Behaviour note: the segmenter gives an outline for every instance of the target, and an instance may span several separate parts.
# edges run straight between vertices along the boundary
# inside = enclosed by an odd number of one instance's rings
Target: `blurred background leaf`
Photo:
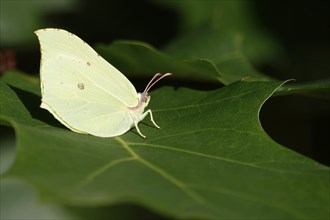
[[[32,45],[35,45],[35,37],[30,34],[41,26],[45,25],[44,18],[47,14],[68,11],[73,11],[77,5],[77,0],[61,0],[57,1],[37,0],[29,0],[25,1],[17,0],[1,0],[0,3],[0,26],[1,26],[0,30],[1,48],[16,47],[14,48],[22,47],[27,48],[25,47],[31,48]]]
[[[6,179],[0,181],[1,193],[0,199],[1,205],[1,214],[0,218],[4,220],[15,219],[54,219],[78,219],[64,208],[60,206],[52,204],[46,204],[41,202],[37,196],[38,194],[28,185],[23,182],[16,179]]]
[[[204,27],[199,34],[202,35],[200,41],[211,45],[215,40],[214,35],[221,33],[230,33],[234,35],[239,35],[241,41],[245,41],[241,46],[250,61],[254,63],[260,63],[269,61],[282,54],[282,49],[280,43],[262,25],[257,17],[255,7],[255,1],[215,1],[211,0],[201,1],[197,0],[183,1],[163,1],[159,0],[158,3],[176,11],[180,17],[179,36],[177,40],[182,41],[186,40],[187,35],[203,27]],[[213,47],[215,49],[221,41],[221,37]],[[176,44],[176,39],[168,45]],[[206,46],[206,50],[211,48]],[[210,43],[208,39],[211,39]]]

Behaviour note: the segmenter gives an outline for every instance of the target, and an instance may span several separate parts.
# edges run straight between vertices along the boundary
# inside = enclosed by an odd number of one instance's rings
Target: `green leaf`
[[[330,99],[330,79],[322,79],[324,80],[320,80],[309,82],[300,83],[292,82],[282,86],[275,94],[276,95],[286,95],[295,94],[313,97],[316,98],[327,100],[329,101]]]
[[[162,52],[157,50],[147,43],[134,41],[116,41],[109,45],[96,45],[95,48],[101,55],[103,57],[122,72],[128,75],[141,76],[145,77],[147,75],[152,76],[158,72],[164,73],[169,72],[173,73],[178,78],[200,81],[219,82],[220,74],[213,63],[206,59],[179,59],[173,58]]]
[[[45,125],[45,123],[39,120],[35,120],[31,114],[34,114],[35,112],[39,112],[40,99],[39,97],[37,103],[32,99],[37,97],[36,94],[31,93],[31,91],[36,92],[38,89],[37,84],[34,82],[37,80],[26,80],[30,78],[25,75],[20,74],[13,71],[14,72],[8,72],[1,78],[0,85],[0,110],[1,108],[0,122],[5,124],[8,123],[15,124],[20,122],[27,125],[39,125],[37,126]],[[21,100],[30,100],[23,103]],[[6,79],[7,83],[4,83]],[[6,84],[10,83],[11,85]]]
[[[269,77],[257,71],[248,60],[243,52],[243,35],[236,33],[228,33],[217,31],[213,31],[207,28],[202,28],[185,35],[168,45],[165,51],[175,57],[182,59],[196,59],[201,58],[209,60],[216,66],[220,73],[221,81],[225,84],[229,84],[249,76],[249,80],[269,80]]]
[[[1,80],[14,87],[28,92],[33,94],[39,96],[41,95],[40,91],[39,84],[40,83],[38,78],[31,76],[28,75],[24,73],[16,71],[7,71],[1,78]]]
[[[140,129],[147,135],[146,139],[141,138],[134,129],[121,136],[113,138],[100,138],[72,132],[65,128],[51,126],[52,122],[38,117],[43,110],[33,109],[34,113],[27,113],[33,110],[26,107],[29,100],[17,94],[18,89],[1,82],[1,119],[11,123],[15,130],[17,138],[17,155],[15,163],[6,175],[24,179],[35,187],[43,199],[76,206],[85,205],[94,206],[116,204],[126,202],[134,203],[170,217],[196,219],[243,219],[247,218],[300,219],[326,219],[329,215],[329,168],[319,164],[314,161],[287,149],[271,140],[261,127],[258,117],[261,106],[282,83],[274,81],[262,82],[252,82],[240,81],[218,90],[203,92],[183,88],[176,90],[168,88],[159,89],[151,93],[152,98],[150,106],[154,113],[155,120],[162,128],[155,129],[147,118],[140,125]],[[23,114],[11,113],[15,109]],[[41,99],[37,95],[32,99]]]

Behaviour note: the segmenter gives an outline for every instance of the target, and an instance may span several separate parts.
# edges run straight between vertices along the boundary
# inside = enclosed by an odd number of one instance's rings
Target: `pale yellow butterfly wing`
[[[42,102],[41,107],[46,109],[52,113],[59,121],[71,129],[77,132],[93,134],[97,136],[106,137],[116,136],[124,133],[129,130],[133,123],[128,111],[128,106],[132,107],[138,105],[138,96],[134,87],[126,77],[102,58],[90,47],[79,38],[72,34],[66,31],[57,29],[45,29],[35,32],[40,40],[42,57],[40,70],[41,76]]]

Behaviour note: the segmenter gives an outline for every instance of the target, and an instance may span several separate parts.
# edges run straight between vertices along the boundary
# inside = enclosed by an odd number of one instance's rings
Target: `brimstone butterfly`
[[[151,110],[144,111],[150,100],[148,93],[149,89],[157,82],[164,77],[171,75],[170,73],[163,74],[157,73],[151,80],[142,93],[138,93],[130,81],[119,71],[105,60],[86,43],[75,35],[64,30],[48,28],[38,30],[35,32],[40,42],[41,52],[41,59],[40,70],[42,101],[41,107],[47,110],[64,125],[73,131],[80,133],[85,133],[101,137],[113,137],[123,134],[134,126],[141,137],[145,137],[140,131],[137,124],[149,114],[152,122],[158,129],[160,127],[154,122]]]

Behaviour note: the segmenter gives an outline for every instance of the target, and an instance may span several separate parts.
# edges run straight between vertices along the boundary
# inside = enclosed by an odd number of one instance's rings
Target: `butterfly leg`
[[[140,136],[143,136],[141,137],[146,138],[146,136],[141,133],[138,127],[138,125],[135,121],[134,124],[134,125],[136,129]]]
[[[152,112],[150,109],[148,110],[142,114],[141,119],[142,120],[147,116],[145,115],[150,114],[150,118],[152,122],[155,126],[155,127],[160,128],[155,122],[153,118]]]

